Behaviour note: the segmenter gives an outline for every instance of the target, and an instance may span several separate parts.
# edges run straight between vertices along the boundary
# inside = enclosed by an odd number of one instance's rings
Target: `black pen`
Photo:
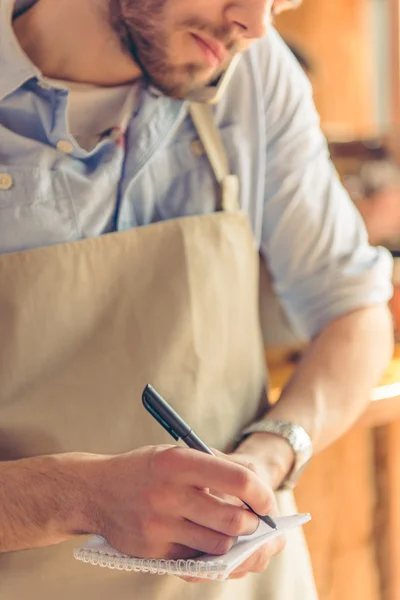
[[[145,408],[164,428],[175,440],[181,439],[188,447],[215,456],[213,452],[208,447],[195,433],[190,427],[160,395],[152,386],[147,385],[144,390],[142,396],[142,401]],[[261,520],[272,528],[277,530],[277,525],[269,515],[263,516],[256,513],[247,503],[243,502],[249,510],[257,516]]]

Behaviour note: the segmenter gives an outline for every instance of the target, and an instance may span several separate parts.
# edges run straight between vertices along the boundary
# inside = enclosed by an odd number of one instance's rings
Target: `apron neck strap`
[[[227,154],[223,142],[222,137],[218,128],[215,123],[212,106],[209,104],[203,104],[192,102],[189,105],[189,112],[195,127],[202,143],[211,166],[218,184],[220,193],[219,201],[217,209],[224,211],[238,210],[240,208],[239,201],[239,180],[237,175],[230,174]]]

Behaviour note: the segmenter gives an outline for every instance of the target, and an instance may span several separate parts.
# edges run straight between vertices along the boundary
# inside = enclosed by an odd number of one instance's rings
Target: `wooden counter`
[[[400,345],[396,346],[393,359],[380,384],[374,391],[368,409],[352,430],[329,448],[314,458],[305,473],[296,491],[296,497],[300,511],[310,512],[314,518],[305,530],[315,573],[320,600],[400,600],[400,577],[398,566],[400,562]],[[288,349],[267,349],[266,354],[270,375],[271,397],[276,399],[295,367],[298,350]]]

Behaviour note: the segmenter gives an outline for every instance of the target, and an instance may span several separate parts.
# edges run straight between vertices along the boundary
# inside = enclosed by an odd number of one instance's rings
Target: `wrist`
[[[262,464],[268,476],[271,485],[274,490],[278,489],[281,484],[292,470],[295,459],[295,455],[291,446],[285,439],[273,434],[265,432],[253,433],[243,440],[237,448],[235,453],[253,457],[258,462]]]
[[[78,477],[82,492],[79,498],[79,508],[75,516],[74,527],[74,532],[82,534],[87,533],[101,535],[107,539],[115,524],[118,528],[118,508],[121,503],[121,498],[124,494],[123,490],[143,478],[143,461],[145,461],[145,475],[149,470],[149,462],[151,455],[148,451],[148,446],[122,455],[84,455],[80,457],[77,464],[74,468],[75,472]]]
[[[62,504],[58,516],[58,522],[54,525],[67,537],[91,533],[99,533],[98,511],[96,509],[96,503],[102,477],[103,464],[108,457],[83,453],[70,453],[50,458],[56,461],[54,468],[59,474],[59,478],[62,483]]]

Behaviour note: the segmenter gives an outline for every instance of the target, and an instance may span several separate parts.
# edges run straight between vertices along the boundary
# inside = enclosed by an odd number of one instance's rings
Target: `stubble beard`
[[[198,63],[189,63],[182,66],[171,65],[168,55],[166,33],[163,27],[163,19],[166,0],[110,0],[110,19],[112,27],[118,36],[124,51],[128,52],[142,72],[145,83],[154,86],[164,94],[173,98],[185,99],[197,89],[202,88],[220,75],[223,70],[223,66],[213,72],[207,82],[201,75],[205,73],[205,65]],[[223,42],[233,55],[234,42],[230,40],[230,34],[227,27],[211,27],[209,23],[202,22],[197,18],[186,21],[183,26],[195,28],[199,32],[203,31],[209,35]]]

